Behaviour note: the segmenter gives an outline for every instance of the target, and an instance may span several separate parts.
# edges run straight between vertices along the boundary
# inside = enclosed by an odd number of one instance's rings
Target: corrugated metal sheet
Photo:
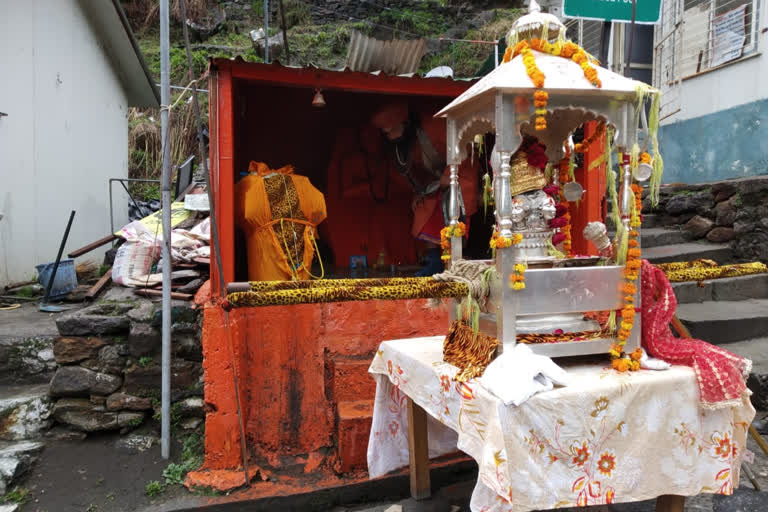
[[[346,63],[346,67],[351,70],[365,72],[381,71],[390,75],[399,75],[415,73],[426,50],[426,43],[425,39],[407,40],[393,40],[383,41],[366,36],[357,31],[352,31]]]

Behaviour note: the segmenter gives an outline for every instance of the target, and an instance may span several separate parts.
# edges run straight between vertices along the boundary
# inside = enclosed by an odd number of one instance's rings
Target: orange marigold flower
[[[628,253],[628,257],[635,258],[639,258],[641,255],[641,250],[636,248],[634,249],[629,249],[627,255]]]
[[[622,358],[623,359],[618,359],[618,364],[616,369],[620,372],[625,372],[629,370],[630,366],[630,362],[626,359]]]
[[[631,248],[638,247],[639,244],[637,240],[633,239],[630,239],[628,242],[628,246]]]
[[[630,295],[634,295],[636,292],[636,287],[634,284],[630,283],[626,283],[622,288],[622,290],[625,294]]]
[[[640,362],[638,361],[631,361],[630,364],[630,370],[632,371],[636,371],[640,369]]]
[[[643,350],[639,347],[638,347],[630,354],[630,358],[634,361],[638,361],[642,358],[643,354]]]

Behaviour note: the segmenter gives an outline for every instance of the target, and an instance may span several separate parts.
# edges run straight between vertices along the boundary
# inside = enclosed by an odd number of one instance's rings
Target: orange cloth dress
[[[235,215],[237,224],[245,232],[248,258],[248,276],[251,281],[275,280],[308,279],[315,248],[313,239],[316,235],[316,226],[327,217],[324,195],[312,185],[307,177],[293,174],[293,166],[286,166],[274,171],[262,162],[251,162],[249,169],[250,174],[237,183],[235,190]]]

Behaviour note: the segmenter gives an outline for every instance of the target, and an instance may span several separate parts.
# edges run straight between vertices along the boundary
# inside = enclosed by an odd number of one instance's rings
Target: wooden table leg
[[[419,500],[429,498],[431,494],[430,473],[429,455],[428,448],[427,413],[409,398],[407,399],[410,471],[410,488],[412,498]]]
[[[677,495],[662,495],[657,498],[656,505],[656,512],[683,512],[684,510],[685,497]]]

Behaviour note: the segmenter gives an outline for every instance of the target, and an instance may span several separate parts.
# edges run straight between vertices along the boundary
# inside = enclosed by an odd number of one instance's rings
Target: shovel
[[[47,302],[51,292],[61,258],[69,233],[76,211],[72,210],[58,252],[46,289],[43,299],[39,307],[39,311],[44,312],[61,312],[70,309],[65,307],[50,305]]]

